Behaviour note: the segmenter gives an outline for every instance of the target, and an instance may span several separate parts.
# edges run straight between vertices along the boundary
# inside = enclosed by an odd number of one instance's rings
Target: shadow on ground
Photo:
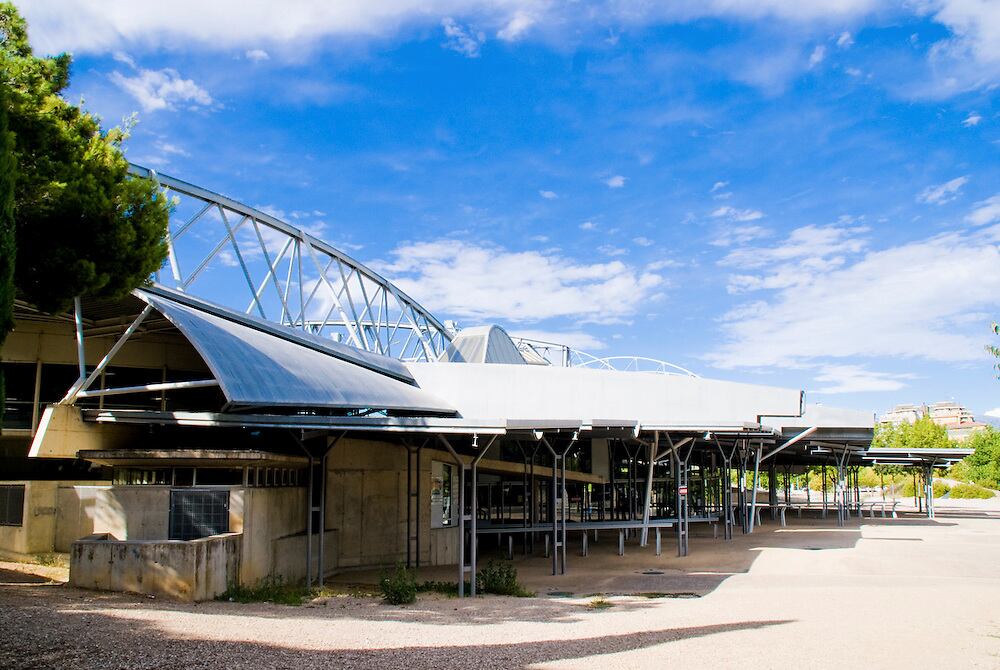
[[[0,602],[6,611],[0,630],[0,667],[13,669],[44,667],[53,668],[190,668],[217,667],[294,668],[298,669],[335,667],[394,668],[437,667],[520,668],[551,661],[585,658],[602,654],[638,650],[666,643],[734,631],[759,629],[793,622],[789,620],[766,620],[652,630],[584,638],[500,644],[440,646],[410,646],[364,650],[303,650],[277,645],[246,642],[227,642],[181,638],[166,634],[155,625],[139,620],[115,617],[89,607],[71,608],[37,595],[40,589],[10,586],[0,590]],[[71,595],[72,589],[46,586],[46,591]],[[288,617],[299,617],[303,610],[288,608]],[[242,610],[240,614],[249,615],[253,612]]]

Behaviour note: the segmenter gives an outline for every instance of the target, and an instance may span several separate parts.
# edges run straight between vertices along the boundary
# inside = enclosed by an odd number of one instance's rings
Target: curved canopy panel
[[[133,293],[163,315],[190,341],[212,372],[228,402],[235,407],[277,407],[349,409],[370,408],[399,411],[453,414],[454,410],[446,403],[416,387],[377,371],[348,361],[318,347],[312,338],[300,338],[298,333],[278,334],[245,319],[228,317],[222,309],[210,310],[168,296],[165,292],[139,289]]]
[[[448,362],[502,364],[526,364],[525,360],[512,340],[503,328],[495,325],[466,328],[454,336],[448,348],[441,356],[440,360]]]
[[[155,275],[155,282],[260,318],[346,343],[358,349],[403,360],[436,360],[446,348],[452,336],[435,317],[386,278],[317,237],[325,225],[320,219],[324,212],[293,212],[291,216],[301,225],[292,226],[276,216],[245,205],[227,197],[133,164],[131,174],[152,179],[168,190],[176,203],[170,218],[168,238],[168,264]]]

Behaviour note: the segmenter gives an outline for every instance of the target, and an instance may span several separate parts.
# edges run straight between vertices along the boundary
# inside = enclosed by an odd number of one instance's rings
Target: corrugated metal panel
[[[403,363],[396,359],[363,350],[306,332],[300,329],[284,326],[246,314],[235,312],[229,309],[159,285],[154,285],[134,292],[137,297],[141,297],[140,293],[158,295],[170,300],[225,319],[303,346],[316,349],[335,357],[410,383],[415,381]]]
[[[171,321],[198,351],[218,381],[228,401],[235,405],[276,407],[331,408],[374,408],[418,412],[455,413],[447,403],[416,387],[336,357],[322,351],[221,316],[218,309],[210,313],[151,292],[139,290],[135,293]]]

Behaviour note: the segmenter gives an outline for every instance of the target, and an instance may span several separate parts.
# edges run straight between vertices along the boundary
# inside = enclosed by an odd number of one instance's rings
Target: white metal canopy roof
[[[972,454],[974,450],[961,448],[919,449],[873,448],[866,451],[865,460],[875,464],[922,465],[941,465],[955,463]]]
[[[323,343],[314,342],[297,332],[271,332],[279,328],[220,308],[210,309],[160,290],[155,291],[139,289],[133,293],[162,314],[189,340],[211,370],[228,402],[235,406],[326,408],[373,408],[402,411],[453,414],[454,410],[450,405],[431,394],[389,375],[389,369],[398,362],[387,359],[386,371],[377,371],[339,356]],[[373,354],[358,352],[368,358],[376,358]]]
[[[762,415],[799,415],[802,409],[802,395],[800,390],[690,377],[596,369],[548,366],[489,364],[408,363],[408,368],[422,388],[449,402],[465,417],[503,417],[509,420],[545,418],[553,420],[589,421],[596,418],[637,423],[645,428],[740,426]]]

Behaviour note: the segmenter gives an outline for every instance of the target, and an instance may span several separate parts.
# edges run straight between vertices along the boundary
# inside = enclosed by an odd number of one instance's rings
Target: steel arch
[[[222,195],[135,164],[130,164],[131,174],[156,181],[175,202],[167,236],[168,252],[167,264],[152,278],[158,283],[285,325],[348,343],[360,349],[404,360],[436,360],[450,343],[452,335],[441,322],[399,288],[373,270],[301,228],[292,225],[276,217]],[[216,277],[207,283],[205,276]]]

